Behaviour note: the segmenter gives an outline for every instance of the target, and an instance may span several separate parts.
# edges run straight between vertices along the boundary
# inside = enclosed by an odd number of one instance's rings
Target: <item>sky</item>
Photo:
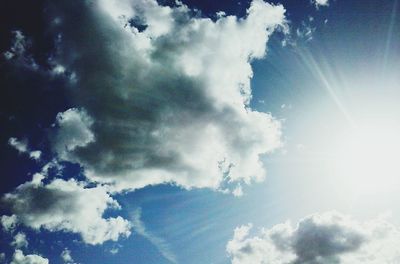
[[[398,0],[250,0],[240,1],[182,0],[134,0],[46,1],[4,0],[0,13],[0,263],[22,264],[73,263],[158,263],[263,264],[400,263],[400,213],[398,209],[400,185],[400,105],[400,4]]]

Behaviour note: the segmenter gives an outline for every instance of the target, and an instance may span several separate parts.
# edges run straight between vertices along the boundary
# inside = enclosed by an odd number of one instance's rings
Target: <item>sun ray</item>
[[[391,14],[388,28],[383,57],[382,74],[384,76],[386,72],[387,68],[388,59],[389,57],[390,51],[393,35],[393,30],[395,25],[397,13],[398,5],[398,0],[396,0],[393,2],[393,6]]]
[[[338,108],[338,109],[344,116],[348,122],[350,126],[354,126],[355,123],[349,112],[346,107],[340,99],[335,90],[334,85],[332,85],[326,74],[319,63],[312,54],[312,53],[307,50],[297,48],[297,52],[302,62],[316,79],[321,83],[322,87],[326,90],[333,101]]]

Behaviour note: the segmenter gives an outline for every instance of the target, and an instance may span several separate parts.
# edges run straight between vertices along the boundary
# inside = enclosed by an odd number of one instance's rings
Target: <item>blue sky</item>
[[[289,263],[400,263],[400,255],[396,249],[400,236],[398,147],[400,82],[399,59],[400,39],[399,4],[397,0],[345,1],[341,0],[317,1],[181,1],[130,0],[118,1],[99,0],[90,2],[6,1],[0,13],[0,134],[1,202],[0,263],[230,263],[234,264]]]

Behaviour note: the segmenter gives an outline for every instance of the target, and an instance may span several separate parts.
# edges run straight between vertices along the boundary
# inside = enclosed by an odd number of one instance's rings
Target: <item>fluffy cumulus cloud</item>
[[[255,264],[259,263],[282,264],[311,264],[340,263],[344,264],[359,263],[375,264],[384,263],[398,263],[400,259],[400,250],[397,245],[400,238],[400,229],[382,219],[375,219],[364,223],[358,222],[344,215],[334,212],[312,215],[303,219],[294,227],[289,222],[277,225],[269,229],[262,229],[259,235],[250,236],[251,225],[247,225],[236,228],[233,238],[227,245],[227,251],[231,258],[233,264]]]
[[[312,0],[312,3],[318,8],[321,6],[328,6],[329,4],[329,0]]]
[[[20,250],[15,250],[12,260],[10,264],[48,264],[49,262],[47,258],[41,257],[43,256],[33,254],[29,255],[24,255],[24,253]]]
[[[16,215],[6,216],[8,215],[4,215],[0,217],[0,222],[4,230],[10,232],[14,231],[15,228],[17,224],[17,219]]]
[[[281,123],[269,114],[256,111],[250,108],[251,92],[250,82],[252,75],[251,61],[265,56],[267,40],[276,29],[285,27],[284,7],[280,5],[274,5],[258,0],[252,2],[244,18],[220,15],[216,21],[192,15],[191,10],[179,3],[175,7],[161,6],[154,0],[139,0],[107,1],[103,0],[91,2],[61,1],[52,4],[54,15],[61,22],[52,29],[60,36],[58,62],[75,75],[76,81],[71,91],[75,104],[81,110],[71,109],[57,116],[58,131],[55,136],[54,149],[62,159],[82,164],[89,179],[113,184],[116,190],[140,188],[149,185],[164,183],[173,183],[185,188],[200,187],[219,189],[222,182],[249,182],[262,180],[266,174],[259,156],[273,151],[280,146]]]
[[[62,259],[64,263],[74,263],[74,261],[71,255],[71,251],[67,248],[65,248],[61,253],[61,259]]]
[[[129,222],[121,217],[111,217],[106,219],[102,217],[107,208],[119,208],[118,203],[110,197],[105,188],[100,186],[94,187],[86,187],[84,183],[73,180],[66,181],[61,179],[56,179],[47,184],[42,183],[39,179],[35,179],[30,182],[20,185],[14,192],[6,194],[3,198],[2,201],[11,211],[18,222],[37,230],[44,228],[51,231],[67,231],[77,233],[81,235],[84,242],[91,244],[100,244],[107,240],[116,240],[121,236],[130,236],[130,226]]]
[[[60,158],[65,159],[70,159],[67,154],[78,148],[84,147],[88,144],[94,141],[94,136],[90,128],[93,122],[91,118],[88,116],[84,110],[76,109],[77,108],[72,108],[64,112],[57,114],[56,121],[56,126],[58,127],[58,131],[54,139],[54,147],[55,151],[59,154]]]
[[[19,232],[14,236],[14,240],[10,244],[16,248],[28,247],[28,242],[25,233]]]

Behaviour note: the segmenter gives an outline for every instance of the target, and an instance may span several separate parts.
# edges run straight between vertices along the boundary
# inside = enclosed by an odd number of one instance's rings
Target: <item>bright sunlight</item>
[[[399,135],[399,129],[394,126],[358,126],[355,128],[351,129],[350,133],[345,133],[341,135],[338,142],[336,142],[336,154],[337,160],[335,161],[338,174],[346,181],[353,186],[356,193],[374,193],[392,190],[398,187],[400,174],[399,157],[400,144]]]

